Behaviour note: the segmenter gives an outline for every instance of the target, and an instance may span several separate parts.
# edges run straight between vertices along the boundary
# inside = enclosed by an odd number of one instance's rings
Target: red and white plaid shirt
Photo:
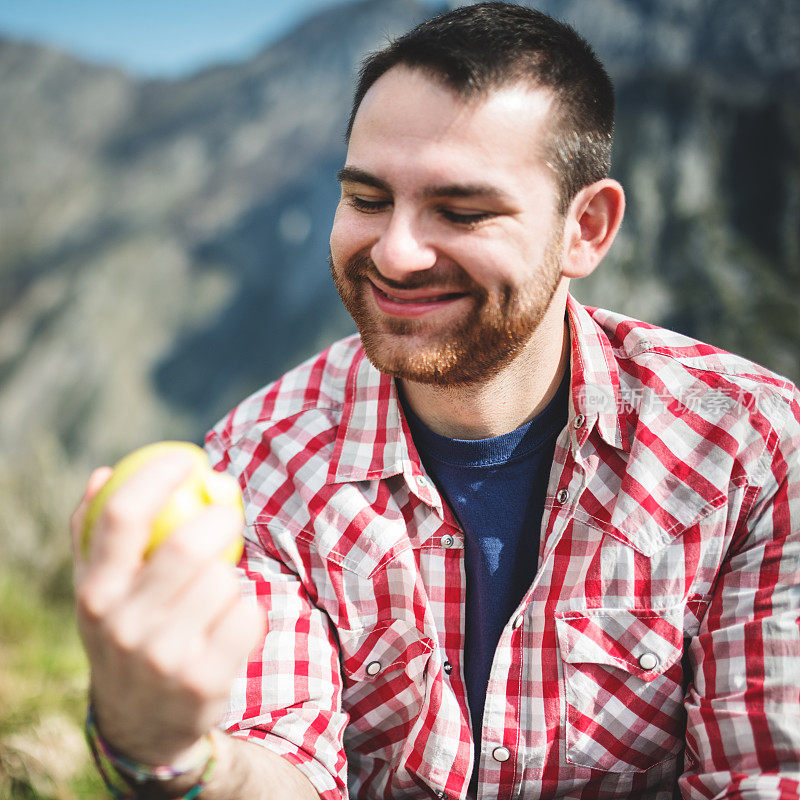
[[[500,637],[486,696],[479,771],[479,798],[628,798],[719,797],[798,798],[800,788],[800,397],[790,382],[748,361],[683,336],[604,310],[586,309],[570,297],[571,395],[568,424],[558,437],[545,505],[537,576]],[[421,466],[391,380],[367,362],[357,336],[341,341],[243,402],[210,432],[206,444],[215,466],[239,477],[248,521],[243,583],[268,613],[268,632],[235,685],[222,727],[265,745],[302,769],[324,798],[465,798],[474,759],[464,679],[465,571],[464,538],[455,518]]]

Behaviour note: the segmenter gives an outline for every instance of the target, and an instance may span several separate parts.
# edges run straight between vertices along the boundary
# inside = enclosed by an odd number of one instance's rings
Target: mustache
[[[371,258],[367,253],[358,253],[344,263],[343,274],[350,282],[357,282],[365,280],[374,280],[389,288],[400,290],[420,289],[430,287],[443,288],[453,293],[482,293],[483,289],[479,286],[462,270],[454,271],[450,269],[446,270],[435,266],[428,269],[411,273],[405,281],[399,281],[383,276]],[[333,270],[333,263],[332,254],[328,254],[330,265]]]

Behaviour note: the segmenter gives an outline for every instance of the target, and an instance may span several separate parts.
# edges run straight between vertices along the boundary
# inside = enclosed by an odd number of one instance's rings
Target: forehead
[[[464,99],[446,85],[418,69],[397,65],[380,77],[365,95],[355,117],[348,150],[348,163],[358,162],[358,166],[371,170],[381,165],[388,169],[409,170],[420,168],[442,172],[466,170],[503,173],[538,172],[550,176],[546,162],[554,104],[552,95],[548,90],[522,83],[514,83],[491,89],[472,98]]]

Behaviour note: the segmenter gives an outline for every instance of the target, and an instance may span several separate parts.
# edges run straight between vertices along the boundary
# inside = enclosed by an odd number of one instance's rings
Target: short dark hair
[[[458,8],[424,22],[378,51],[368,55],[362,63],[347,129],[348,141],[358,109],[370,87],[393,66],[401,65],[422,70],[448,87],[466,100],[503,85],[524,82],[551,90],[556,100],[556,116],[546,154],[547,159],[555,169],[560,199],[560,210],[563,214],[579,189],[607,176],[610,168],[614,115],[614,91],[610,78],[589,44],[570,26],[533,9],[504,2],[483,2]]]

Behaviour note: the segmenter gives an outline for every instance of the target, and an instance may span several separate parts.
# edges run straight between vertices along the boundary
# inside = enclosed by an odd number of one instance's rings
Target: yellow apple
[[[112,475],[90,502],[85,518],[82,533],[82,546],[85,554],[96,523],[100,517],[109,498],[120,485],[153,458],[172,452],[186,452],[196,462],[194,467],[185,480],[170,496],[153,521],[150,540],[144,554],[145,559],[174,530],[209,505],[221,505],[237,510],[244,517],[242,499],[238,483],[231,475],[213,470],[203,449],[190,442],[172,441],[162,441],[139,448],[123,458],[114,466]],[[229,547],[222,555],[225,560],[235,564],[241,555],[244,543],[240,540]]]

